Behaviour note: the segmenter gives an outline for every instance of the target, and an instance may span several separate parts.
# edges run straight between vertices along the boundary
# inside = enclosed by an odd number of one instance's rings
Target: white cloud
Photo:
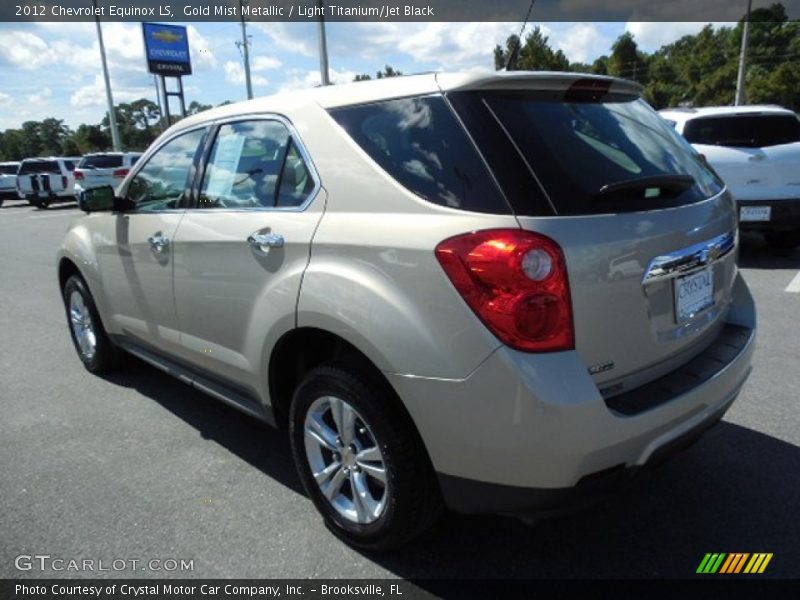
[[[271,40],[275,46],[283,50],[308,57],[317,56],[318,50],[313,28],[315,24],[274,22],[253,22],[251,26],[265,33]]]
[[[26,105],[31,106],[37,106],[41,107],[48,103],[51,96],[53,92],[49,87],[44,87],[37,93],[25,96]]]
[[[279,68],[283,65],[282,61],[272,56],[259,55],[251,57],[250,63],[251,63],[251,72],[257,72]]]
[[[306,70],[294,69],[287,72],[288,77],[283,83],[278,92],[287,92],[302,89],[317,87],[321,85],[321,76],[319,70]],[[358,73],[353,70],[329,68],[329,77],[332,83],[336,84],[351,83]]]
[[[79,88],[70,96],[70,102],[73,107],[100,106],[105,106],[106,100],[105,84],[102,75],[97,74],[92,83]],[[149,86],[129,85],[118,85],[112,75],[112,87],[114,102],[116,104],[133,101],[143,97],[148,98],[154,95],[153,88]]]
[[[12,105],[14,101],[13,97],[7,94],[0,92],[0,106],[7,106]]]
[[[240,62],[232,61],[226,61],[223,66],[225,71],[225,80],[230,83],[238,85],[245,85],[246,80],[245,73],[243,66]],[[253,75],[251,71],[251,81],[253,86],[265,86],[268,84],[268,80],[262,76],[257,74]]]
[[[550,43],[557,49],[561,49],[571,62],[592,62],[601,55],[609,53],[613,40],[603,35],[595,23],[577,23],[562,31],[549,31]]]
[[[407,55],[417,62],[433,63],[448,70],[456,70],[484,64],[489,68],[493,65],[492,49],[496,43],[503,44],[508,36],[519,31],[519,24],[494,22],[484,23],[453,23],[432,22],[428,23],[362,23],[357,25],[362,29],[364,42],[350,47],[360,55],[382,58],[399,52]]]
[[[686,35],[696,34],[709,23],[701,22],[631,22],[626,23],[625,29],[633,34],[640,50],[651,52],[658,49],[663,45],[671,43]],[[732,26],[736,24],[720,22],[711,24],[715,26]]]
[[[0,46],[0,60],[6,62],[15,67],[27,70],[33,70],[53,63],[57,58],[54,52],[42,38],[34,34],[24,31],[12,31],[3,33],[3,40]]]

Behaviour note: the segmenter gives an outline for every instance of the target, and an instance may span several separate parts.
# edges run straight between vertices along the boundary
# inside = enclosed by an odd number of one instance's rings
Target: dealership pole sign
[[[142,23],[145,46],[145,50],[149,72],[159,75],[177,77],[184,75],[190,75],[192,72],[187,31],[185,26],[168,25],[152,23]]]

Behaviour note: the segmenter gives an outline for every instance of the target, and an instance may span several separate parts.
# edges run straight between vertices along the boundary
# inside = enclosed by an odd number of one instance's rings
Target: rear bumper
[[[501,347],[465,380],[436,380],[395,375],[387,375],[405,403],[420,432],[439,477],[447,505],[454,510],[472,513],[490,512],[550,514],[578,508],[602,497],[643,467],[680,448],[718,421],[734,400],[750,372],[755,338],[755,309],[747,287],[739,275],[727,321],[744,333],[736,350],[732,351],[695,385],[675,387],[674,395],[625,414],[614,409],[610,398],[604,400],[577,351],[532,356]]]
[[[737,200],[737,210],[740,212],[741,207],[753,206],[758,207],[770,206],[771,210],[770,221],[739,221],[739,227],[743,230],[768,231],[784,231],[800,229],[800,198],[789,198],[790,199],[756,200]]]

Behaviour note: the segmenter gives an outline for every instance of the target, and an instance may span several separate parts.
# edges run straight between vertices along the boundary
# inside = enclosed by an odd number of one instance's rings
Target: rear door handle
[[[153,251],[160,254],[165,252],[168,249],[170,242],[169,238],[165,237],[161,232],[157,232],[149,237],[147,239]]]
[[[256,232],[252,234],[247,238],[247,242],[252,246],[266,253],[271,248],[279,248],[284,246],[284,239],[282,235],[271,233]]]

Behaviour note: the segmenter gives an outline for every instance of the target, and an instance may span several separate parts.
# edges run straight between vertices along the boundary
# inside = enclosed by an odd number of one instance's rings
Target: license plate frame
[[[677,277],[673,281],[673,295],[675,320],[677,324],[682,324],[690,320],[700,313],[714,305],[714,273],[713,266],[708,266],[701,270],[692,273]]]
[[[742,222],[769,222],[771,219],[771,205],[766,205],[764,206],[741,206],[739,210],[739,220]]]

